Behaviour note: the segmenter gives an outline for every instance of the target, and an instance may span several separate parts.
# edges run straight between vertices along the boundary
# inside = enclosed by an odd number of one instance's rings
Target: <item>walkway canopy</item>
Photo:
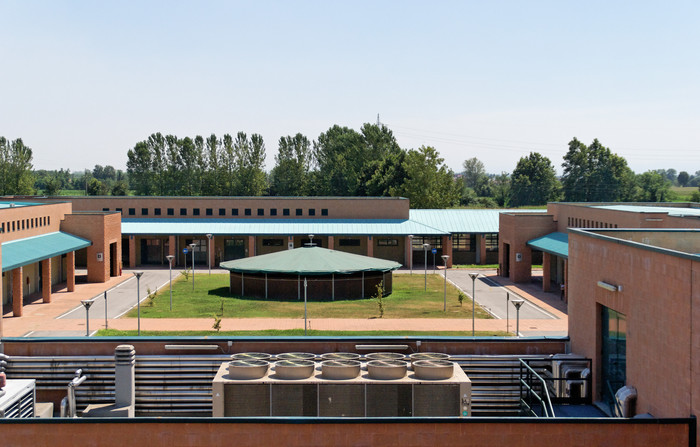
[[[567,259],[568,259],[568,233],[554,232],[538,238],[528,241],[527,245],[537,250]]]
[[[92,245],[91,241],[63,232],[56,232],[48,234],[16,240],[2,243],[2,272],[8,271],[43,260],[78,250]]]
[[[278,273],[308,276],[338,274],[350,274],[360,272],[385,272],[399,269],[402,265],[396,262],[359,255],[317,247],[302,247],[291,250],[286,250],[269,254],[223,262],[219,266],[232,272],[247,273]]]

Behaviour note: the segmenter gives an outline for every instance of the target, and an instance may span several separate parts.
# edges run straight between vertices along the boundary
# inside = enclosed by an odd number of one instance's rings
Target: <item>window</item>
[[[167,215],[170,216],[174,216],[174,209],[172,208],[167,208]]]
[[[377,245],[380,246],[398,246],[398,239],[393,238],[389,239],[387,238],[383,238],[381,239],[377,239]]]
[[[181,208],[180,211],[180,215],[182,216],[186,216],[187,214],[187,209],[185,208]]]
[[[302,216],[303,214],[303,210],[301,209],[296,209],[296,216]]]
[[[21,220],[21,229],[24,230],[25,228],[25,221],[23,220]]]
[[[342,238],[340,239],[339,240],[339,246],[352,246],[357,247],[361,245],[361,243],[360,239],[354,239]]]
[[[321,215],[324,216],[328,216],[328,209],[321,209]]]
[[[453,244],[453,251],[459,251],[472,252],[476,251],[476,235],[472,234],[455,234],[452,236]]]
[[[308,211],[308,215],[311,216],[315,216],[315,209],[309,209]]]
[[[246,208],[244,211],[245,216],[251,216],[252,214],[252,213],[251,209]]]
[[[492,234],[488,234],[484,235],[485,239],[486,247],[486,251],[497,251],[499,242],[498,237],[498,233],[494,233]]]
[[[102,211],[107,212],[111,209],[108,208],[103,208]]]
[[[128,211],[128,215],[131,216],[135,215],[135,208],[129,208]]]
[[[441,237],[428,237],[414,236],[412,242],[412,246],[413,250],[423,250],[423,244],[428,243],[431,249],[433,248],[442,249],[442,241]]]
[[[302,238],[301,241],[301,246],[304,247],[312,246],[319,247],[323,247],[323,243],[322,239],[319,238],[321,237],[316,237],[312,240],[308,238]]]
[[[267,247],[274,247],[283,246],[284,244],[284,240],[280,238],[270,238],[266,239],[263,239],[262,244],[262,246]]]
[[[270,216],[277,216],[277,210],[276,208],[272,208],[269,210]]]
[[[232,216],[237,216],[239,215],[238,210],[239,209],[233,208],[231,211]]]
[[[257,210],[257,216],[264,216],[264,209],[260,208],[258,209]]]
[[[145,216],[148,215],[148,208],[142,208],[141,210],[141,214]]]
[[[161,215],[161,208],[154,208],[154,215],[159,216]]]
[[[206,211],[206,215],[208,216],[212,216],[213,214],[213,209],[211,208],[207,208]]]
[[[218,214],[219,216],[223,216],[227,215],[225,213],[225,208],[219,208]]]
[[[200,214],[200,209],[198,208],[193,208],[193,215],[195,216],[199,216]]]
[[[0,233],[4,233],[5,231],[5,225],[6,224],[2,223],[0,225]]]
[[[290,209],[283,209],[283,216],[290,216]]]

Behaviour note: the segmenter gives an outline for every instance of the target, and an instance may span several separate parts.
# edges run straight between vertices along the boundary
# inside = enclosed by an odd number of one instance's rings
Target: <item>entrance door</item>
[[[207,265],[207,249],[208,239],[186,239],[186,244],[190,250],[189,244],[195,243],[194,252],[194,261],[196,265]],[[190,251],[187,256],[187,259],[191,264],[192,260],[192,255]]]
[[[163,256],[162,255],[162,247],[160,239],[141,239],[141,265],[152,264],[161,264]]]
[[[626,319],[625,315],[604,306],[602,308],[602,338],[602,390],[603,400],[610,404],[613,402],[614,395],[619,389],[625,385],[626,379]]]
[[[504,243],[503,245],[504,249],[503,258],[503,267],[502,265],[503,271],[501,272],[501,276],[506,277],[510,277],[510,244]]]
[[[232,238],[224,240],[224,261],[239,259],[245,257],[245,240],[242,238]]]

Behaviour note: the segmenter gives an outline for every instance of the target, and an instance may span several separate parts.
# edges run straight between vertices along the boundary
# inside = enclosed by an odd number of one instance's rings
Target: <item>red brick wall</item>
[[[512,214],[502,213],[499,216],[499,264],[501,268],[501,275],[505,274],[503,268],[506,254],[504,248],[504,244],[510,244],[509,264],[510,270],[509,278],[515,282],[529,282],[531,278],[532,250],[526,245],[529,240],[557,231],[556,223],[551,215],[538,213],[534,214],[524,213],[516,213]],[[516,262],[516,253],[522,253],[522,261]]]
[[[5,208],[0,211],[0,225],[4,224],[4,232],[0,232],[0,243],[59,231],[60,223],[66,214],[71,212],[71,203],[56,203],[55,204],[28,206],[23,206],[11,208]],[[12,223],[16,225],[12,231]]]
[[[110,277],[110,265],[112,261],[110,254],[110,244],[115,243],[117,247],[116,252],[118,257],[121,258],[122,251],[121,246],[122,241],[121,234],[121,217],[119,213],[80,213],[67,215],[61,225],[61,230],[92,241],[92,245],[87,248],[87,258],[88,282],[106,282]],[[102,253],[102,261],[98,261],[98,253]],[[122,259],[118,260],[120,266]]]
[[[647,212],[639,213],[597,208],[593,208],[591,204],[549,203],[547,213],[553,215],[557,225],[557,231],[566,232],[568,227],[575,228],[700,228],[700,220],[693,218],[670,217],[666,212]]]

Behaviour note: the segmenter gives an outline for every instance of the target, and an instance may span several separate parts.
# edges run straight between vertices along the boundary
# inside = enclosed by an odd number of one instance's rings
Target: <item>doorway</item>
[[[245,257],[245,240],[242,238],[232,238],[224,240],[224,261],[240,259]]]

